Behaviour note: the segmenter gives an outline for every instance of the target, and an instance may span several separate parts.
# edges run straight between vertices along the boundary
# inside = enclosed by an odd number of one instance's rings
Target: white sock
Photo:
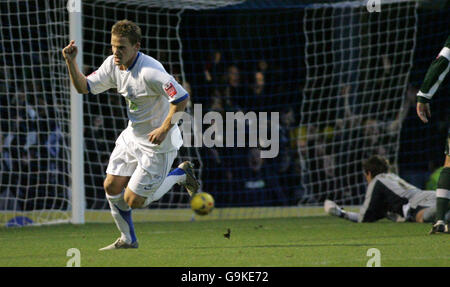
[[[131,243],[137,240],[134,229],[134,225],[132,221],[132,217],[131,214],[132,210],[125,201],[123,197],[125,192],[120,193],[120,194],[113,196],[106,194],[106,197],[109,203],[111,209],[111,213],[117,227],[121,233],[121,239],[127,243]]]
[[[159,187],[152,195],[147,198],[144,204],[144,206],[148,206],[151,202],[159,200],[162,196],[166,194],[175,184],[183,182],[186,180],[186,176],[185,172],[181,169],[179,168],[175,168],[177,169],[172,170],[166,177],[163,182]]]
[[[436,189],[436,197],[443,198],[445,198],[450,199],[450,190],[444,189]]]

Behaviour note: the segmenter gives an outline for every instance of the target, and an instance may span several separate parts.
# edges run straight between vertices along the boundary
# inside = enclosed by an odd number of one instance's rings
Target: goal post
[[[71,146],[71,185],[72,215],[71,222],[75,224],[83,224],[85,221],[84,208],[85,210],[85,203],[84,164],[84,138],[83,131],[84,127],[83,120],[83,96],[77,92],[72,84],[70,87],[70,98]],[[76,59],[78,66],[83,68],[83,36],[82,29],[83,25],[82,16],[82,9],[81,0],[69,0],[67,3],[67,10],[69,14],[69,36],[70,40],[74,40],[78,48],[78,53]]]

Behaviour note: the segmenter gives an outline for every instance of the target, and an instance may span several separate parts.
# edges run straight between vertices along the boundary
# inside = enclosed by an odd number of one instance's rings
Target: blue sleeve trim
[[[135,65],[140,55],[140,52],[138,52],[136,57],[132,64],[127,70],[128,71],[130,71]]]
[[[185,94],[185,95],[171,102],[171,103],[176,104],[183,101],[189,97],[189,94]]]
[[[92,93],[91,92],[90,86],[88,80],[86,79],[87,86],[88,92],[88,93]]]

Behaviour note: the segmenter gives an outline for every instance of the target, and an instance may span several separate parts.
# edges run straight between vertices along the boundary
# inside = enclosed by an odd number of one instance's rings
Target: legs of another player
[[[450,193],[450,167],[449,144],[449,139],[446,148],[446,157],[444,166],[439,177],[436,193],[436,223],[431,232],[429,233],[441,232],[441,230],[445,230],[445,215],[449,209]],[[447,229],[448,232],[448,226]]]
[[[441,172],[439,179],[437,188],[436,193],[437,198],[436,207],[436,214],[437,220],[444,220],[445,214],[447,212],[450,198],[450,157],[448,154],[446,157],[444,168]]]
[[[121,233],[121,240],[126,243],[130,244],[136,242],[137,240],[134,229],[134,225],[132,221],[131,213],[132,211],[130,207],[127,203],[124,198],[124,190],[128,183],[131,177],[125,176],[119,176],[108,174],[104,182],[104,188],[106,193],[106,197],[109,203],[111,209],[111,213],[115,222],[117,227]]]

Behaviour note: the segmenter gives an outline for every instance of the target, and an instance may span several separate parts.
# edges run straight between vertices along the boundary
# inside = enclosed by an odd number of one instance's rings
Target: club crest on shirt
[[[171,82],[165,83],[163,87],[167,95],[172,98],[177,94],[177,91],[174,86]]]

